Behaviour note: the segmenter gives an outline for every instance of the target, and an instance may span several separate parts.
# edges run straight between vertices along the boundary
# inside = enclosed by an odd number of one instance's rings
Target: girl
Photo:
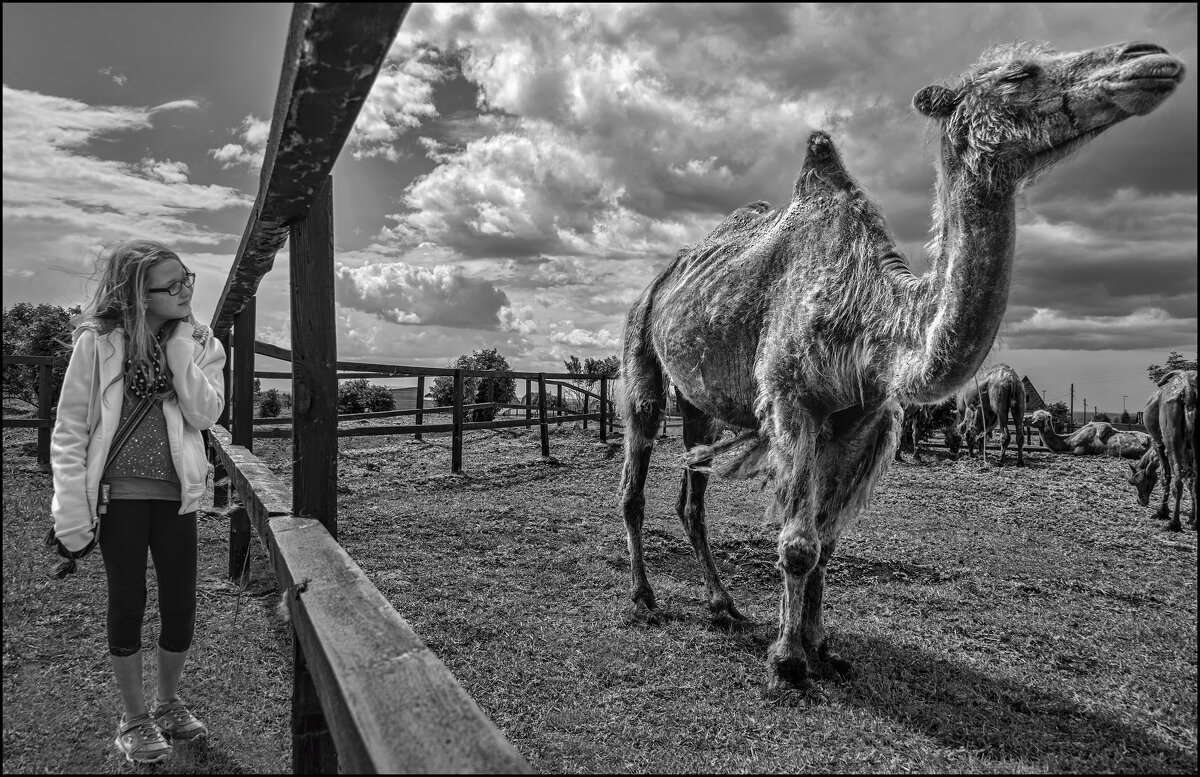
[[[73,336],[73,350],[65,373],[52,440],[53,501],[51,507],[60,554],[74,559],[85,554],[99,541],[108,584],[107,636],[111,660],[124,708],[115,743],[130,762],[153,763],[169,756],[174,742],[204,737],[208,730],[179,699],[178,684],[193,636],[196,607],[197,530],[196,509],[206,487],[207,463],[200,431],[215,423],[223,408],[223,348],[208,328],[194,321],[190,306],[195,276],[168,247],[146,241],[132,241],[117,246],[99,258],[99,289]],[[145,606],[147,548],[153,559],[158,582],[161,627],[157,646],[158,686],[154,706],[148,709],[143,693],[141,631]],[[127,441],[110,457],[110,448],[119,430]],[[101,527],[94,522],[98,506],[103,513],[106,493],[108,500]]]

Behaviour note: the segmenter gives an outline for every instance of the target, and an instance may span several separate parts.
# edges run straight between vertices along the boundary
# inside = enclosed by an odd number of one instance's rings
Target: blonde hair
[[[143,303],[149,270],[165,261],[174,260],[183,264],[178,255],[161,244],[143,240],[134,240],[119,244],[101,253],[96,262],[98,285],[91,302],[80,317],[81,323],[91,323],[102,335],[120,327],[124,332],[126,348],[126,364],[123,374],[127,386],[132,385],[139,368],[151,383],[161,376],[171,379],[171,373],[147,323]],[[161,339],[169,336],[174,322],[169,322],[160,334]],[[172,389],[157,395],[163,399],[175,397]]]

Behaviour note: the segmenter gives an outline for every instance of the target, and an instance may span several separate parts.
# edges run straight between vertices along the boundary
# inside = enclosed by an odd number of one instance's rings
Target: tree
[[[1046,406],[1047,411],[1051,413],[1053,420],[1056,429],[1063,430],[1071,428],[1070,410],[1065,402],[1059,401],[1050,404]]]
[[[265,418],[273,418],[280,416],[281,404],[280,392],[276,388],[272,388],[263,393],[260,404],[260,417]]]
[[[3,328],[2,347],[4,355],[69,356],[71,351],[72,319],[82,313],[80,306],[65,308],[56,305],[21,302],[3,310]],[[37,400],[39,367],[35,365],[8,365],[3,368],[3,395],[36,404]],[[54,366],[52,370],[52,388],[51,403],[56,405],[65,366]]]
[[[1127,411],[1123,411],[1120,417],[1120,422],[1123,424],[1132,424],[1132,419],[1130,415]]]
[[[1094,415],[1093,421],[1100,421],[1104,422],[1111,423],[1111,417],[1106,413],[1099,413]]]
[[[614,378],[619,375],[620,359],[615,355],[602,359],[587,357],[581,362],[577,356],[573,355],[563,362],[568,372],[577,375],[603,375]],[[572,379],[573,383],[581,388],[591,390],[597,379],[593,377]]]
[[[516,380],[512,378],[465,377],[463,391],[465,404],[488,403],[490,394],[491,401],[503,404],[514,404],[516,399]],[[471,355],[460,355],[450,367],[458,369],[507,371],[512,370],[509,364],[496,348],[475,350]],[[430,392],[436,406],[453,405],[453,376],[439,376],[434,379]],[[471,411],[470,419],[476,421],[488,421],[495,417],[495,408],[479,408]]]
[[[338,414],[355,414],[367,412],[379,412],[394,409],[395,405],[392,393],[386,387],[367,383],[369,382],[364,378],[340,382],[338,393]]]
[[[1172,350],[1164,365],[1151,364],[1147,368],[1149,379],[1156,384],[1167,373],[1174,370],[1197,370],[1197,359],[1186,360],[1183,355]]]
[[[261,378],[255,377],[253,381],[253,398],[256,400],[260,399],[262,393],[261,386]]]

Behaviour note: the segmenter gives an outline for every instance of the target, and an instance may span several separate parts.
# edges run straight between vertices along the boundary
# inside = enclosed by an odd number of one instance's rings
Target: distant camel
[[[956,401],[953,396],[938,403],[923,404],[917,403],[902,403],[904,415],[901,424],[900,444],[896,448],[895,461],[902,462],[901,449],[906,441],[912,446],[913,458],[915,462],[921,463],[920,442],[934,430],[941,429],[945,432],[947,445],[950,446],[950,435],[954,434],[953,428],[957,423]]]
[[[970,380],[960,389],[957,397],[958,425],[954,435],[949,436],[951,452],[957,456],[962,439],[966,441],[970,456],[975,457],[975,445],[978,440],[981,454],[987,437],[998,424],[1002,428],[1001,447],[999,462],[1003,461],[1011,439],[1008,427],[1008,418],[1012,419],[1017,435],[1017,466],[1024,466],[1023,450],[1024,446],[1023,424],[1025,412],[1025,399],[1023,383],[1017,374],[1009,365],[1001,363],[996,365],[976,380]],[[983,413],[978,411],[982,399]]]
[[[1084,426],[1066,438],[1060,437],[1055,431],[1051,414],[1044,410],[1037,410],[1032,414],[1030,425],[1038,431],[1045,446],[1055,452],[1070,452],[1076,455],[1106,455],[1130,459],[1139,459],[1151,448],[1152,442],[1149,434],[1133,431],[1119,431],[1108,422],[1094,421]]]
[[[1196,502],[1197,488],[1195,468],[1196,434],[1195,416],[1196,410],[1197,374],[1195,370],[1182,371],[1174,370],[1162,376],[1145,406],[1144,423],[1152,439],[1163,473],[1163,492],[1158,517],[1162,519],[1170,519],[1167,528],[1174,531],[1181,530],[1179,515],[1183,484],[1187,481],[1191,483],[1192,503],[1189,526],[1196,528]],[[1168,508],[1173,478],[1174,496],[1174,512],[1170,513]],[[1154,487],[1152,479],[1147,494]],[[1153,477],[1147,472],[1144,477]]]
[[[710,549],[704,498],[713,457],[748,443],[738,462],[739,473],[761,472],[772,481],[769,515],[779,526],[776,567],[782,575],[777,638],[767,651],[767,690],[788,696],[809,686],[809,662],[843,675],[851,666],[831,652],[824,619],[825,572],[839,539],[858,515],[893,457],[901,402],[935,402],[952,394],[976,372],[992,346],[1007,309],[1015,248],[1018,197],[1024,187],[1116,123],[1148,114],[1168,98],[1184,75],[1183,63],[1153,43],[1131,42],[1060,55],[1040,46],[1018,44],[992,48],[958,79],[919,90],[912,107],[933,122],[937,172],[929,273],[915,276],[880,208],[846,171],[828,133],[814,132],[789,201],[777,209],[762,201],[736,209],[698,243],[681,248],[640,295],[626,316],[621,352],[621,406],[625,429],[620,501],[630,560],[632,617],[662,622],[644,560],[645,484],[665,398],[665,375],[677,390],[689,465],[682,471],[677,511],[702,571],[712,620],[727,626],[747,623],[724,585]],[[745,430],[730,440],[719,440],[723,425]]]

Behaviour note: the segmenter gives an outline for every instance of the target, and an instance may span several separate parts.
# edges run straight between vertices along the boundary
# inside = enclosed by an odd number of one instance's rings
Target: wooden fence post
[[[584,415],[582,422],[582,428],[585,432],[588,427],[588,420],[586,416],[589,410],[590,402],[590,396],[587,394],[583,394],[583,400],[582,411]]]
[[[490,409],[492,414],[488,420],[495,420],[496,408],[494,407],[495,397],[495,379],[490,377],[488,379],[488,403],[493,405]]]
[[[228,430],[230,426],[231,373],[232,353],[229,334],[225,334],[218,338],[222,346],[226,356],[225,362],[222,369],[224,406],[217,422]],[[228,505],[232,485],[228,483],[218,486],[229,477],[222,458],[215,455],[215,450],[210,447],[209,453],[214,465],[213,483],[214,487],[213,500],[213,508],[223,508]]]
[[[38,384],[38,417],[48,422],[51,416],[51,366],[47,364],[40,364],[38,370],[39,377]],[[37,461],[39,465],[46,466],[50,464],[51,427],[47,425],[38,428],[37,439]]]
[[[539,421],[542,453],[543,457],[548,458],[550,454],[547,416],[545,374],[540,372],[538,374],[539,400]]]
[[[318,773],[338,774],[338,761],[336,747],[333,742],[308,664],[293,626],[292,630],[294,680],[292,698],[292,774]]]
[[[600,440],[607,443],[607,423],[608,419],[607,404],[607,376],[602,375],[600,379]]]
[[[464,380],[461,369],[455,369],[453,377],[453,401],[454,405],[453,416],[452,449],[452,473],[457,474],[461,472],[462,467],[463,401]]]
[[[233,444],[244,447],[253,452],[253,390],[255,355],[254,350],[254,341],[256,314],[256,299],[252,296],[239,314],[235,317],[232,341],[235,363],[232,378],[232,387],[234,399],[232,415],[233,427],[231,431]]]
[[[423,414],[421,411],[424,405],[425,381],[425,376],[418,376],[417,389],[415,423],[418,427],[422,425]],[[420,432],[416,432],[415,437],[417,441],[422,441],[422,436]]]
[[[532,411],[531,380],[527,378],[525,381],[526,385],[526,393],[525,397],[526,411],[526,429],[530,426],[530,422]]]

